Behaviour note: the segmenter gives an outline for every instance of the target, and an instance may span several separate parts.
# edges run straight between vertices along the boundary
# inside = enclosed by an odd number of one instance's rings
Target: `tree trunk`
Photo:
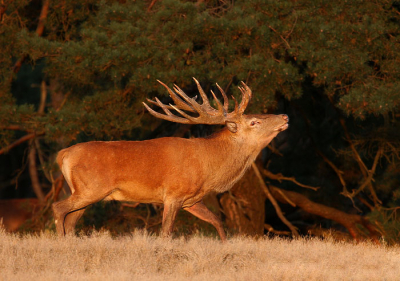
[[[36,160],[36,148],[33,141],[31,141],[30,146],[28,158],[29,162],[29,172],[31,180],[33,190],[40,203],[43,203],[45,197],[40,183],[37,169]]]
[[[248,235],[264,235],[265,207],[265,195],[261,188],[256,188],[259,184],[258,180],[254,173],[253,169],[249,169],[240,181],[236,183],[232,189],[221,197],[220,202],[226,217],[226,224],[228,228],[236,230],[238,233]]]

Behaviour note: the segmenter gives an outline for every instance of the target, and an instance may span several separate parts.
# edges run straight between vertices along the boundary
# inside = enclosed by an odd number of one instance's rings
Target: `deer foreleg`
[[[226,242],[226,235],[224,230],[222,224],[221,220],[206,207],[202,202],[199,202],[194,205],[190,207],[183,209],[189,212],[195,216],[213,225],[217,230],[220,237],[222,241]]]
[[[173,229],[174,222],[177,214],[182,205],[175,202],[171,202],[173,203],[164,203],[164,207],[162,225],[162,237],[166,237],[170,236]]]

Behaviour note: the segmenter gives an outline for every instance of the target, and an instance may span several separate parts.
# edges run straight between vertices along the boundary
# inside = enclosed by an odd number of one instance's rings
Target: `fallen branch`
[[[288,204],[286,198],[289,198],[291,202],[295,203],[298,207],[311,214],[314,214],[337,222],[347,228],[351,236],[356,240],[360,240],[362,234],[361,230],[358,229],[357,225],[362,225],[369,233],[369,237],[379,244],[379,237],[380,235],[375,226],[371,223],[365,218],[359,215],[352,214],[348,214],[344,212],[337,209],[314,202],[309,199],[303,195],[292,191],[283,190],[276,187],[270,186],[270,191],[273,196],[281,203]],[[281,193],[285,194],[284,198]]]
[[[264,229],[268,231],[269,232],[279,235],[283,235],[288,236],[292,233],[288,231],[281,231],[275,230],[272,226],[268,224],[264,224]]]

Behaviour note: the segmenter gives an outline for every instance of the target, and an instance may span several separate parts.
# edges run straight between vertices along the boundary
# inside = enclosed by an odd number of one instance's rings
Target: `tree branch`
[[[45,197],[40,184],[37,168],[36,163],[36,148],[32,139],[30,142],[30,148],[28,157],[29,163],[29,172],[32,184],[32,187],[34,192],[40,203],[43,203]]]
[[[366,180],[364,181],[365,185],[368,185],[371,195],[372,195],[375,206],[379,204],[382,204],[381,200],[378,198],[371,182],[373,179],[373,173],[370,172],[361,158],[352,141],[346,125],[345,120],[341,117],[339,117],[340,124],[341,124],[345,134],[347,142],[348,142],[353,153],[355,159],[358,164],[363,175]],[[343,194],[351,199],[354,197],[354,191],[350,194],[346,193]],[[380,148],[376,156],[377,157],[379,153],[379,157],[380,159],[381,152],[379,152],[381,148]],[[359,188],[360,191],[365,188],[364,184],[362,185],[363,189]],[[330,99],[332,106],[334,102]],[[376,158],[375,158],[374,163],[375,165],[375,162]]]
[[[38,36],[42,36],[43,34],[44,29],[44,25],[46,20],[49,7],[49,0],[44,0],[43,3],[42,9],[39,18],[39,22],[37,27],[36,32]]]
[[[7,9],[7,7],[3,4],[1,5],[0,6],[0,22],[2,22],[3,18],[3,16],[5,13]]]
[[[294,203],[300,208],[309,213],[317,215],[337,222],[347,228],[350,234],[354,239],[359,240],[362,234],[361,230],[358,229],[357,225],[361,225],[367,229],[369,233],[369,237],[373,239],[375,242],[379,243],[379,237],[380,235],[375,226],[371,224],[368,220],[363,217],[359,215],[352,214],[348,214],[344,212],[337,209],[314,202],[310,200],[305,196],[295,192],[281,189],[271,186],[270,189],[272,195],[280,202],[286,204],[288,203],[287,198]],[[281,195],[283,193],[285,197]]]
[[[43,35],[44,27],[45,20],[46,20],[49,7],[49,0],[44,0],[43,3],[41,12],[39,18],[39,22],[37,27],[36,30],[37,35],[40,37]],[[15,64],[13,68],[13,72],[16,73],[18,73],[23,63],[27,57],[27,55],[23,55]]]
[[[153,6],[154,6],[157,1],[158,0],[152,0],[152,1],[148,7],[147,12],[150,12]]]
[[[352,198],[356,196],[359,193],[368,185],[372,185],[371,182],[373,180],[373,176],[375,172],[379,159],[380,159],[383,152],[383,148],[381,147],[380,147],[377,152],[374,159],[373,165],[370,171],[368,171],[368,176],[366,179],[357,190],[353,190],[352,193],[348,194],[347,196]],[[372,189],[373,190],[369,190],[374,193],[377,199],[375,191]]]
[[[355,158],[359,166],[362,173],[363,173],[364,177],[367,177],[368,170],[365,164],[362,160],[352,141],[351,142],[351,138],[346,126],[345,121],[343,118],[339,118],[339,120],[341,124],[345,134],[347,142],[348,142]]]
[[[45,133],[38,134],[32,133],[27,135],[26,135],[22,137],[18,140],[9,145],[8,146],[1,149],[0,150],[0,155],[19,145],[26,141],[27,141],[36,137],[37,136],[42,135]]]
[[[305,121],[306,126],[308,135],[313,145],[313,147],[317,154],[321,156],[324,161],[334,170],[338,177],[343,187],[343,193],[349,193],[346,186],[346,183],[342,175],[343,173],[344,172],[337,168],[335,164],[331,161],[323,154],[321,150],[319,150],[310,131],[310,122],[307,117],[303,110],[299,107],[297,107],[302,116]],[[331,103],[333,102],[330,99]]]
[[[272,226],[268,224],[264,224],[264,229],[265,229],[269,232],[279,235],[283,235],[288,236],[292,233],[288,231],[281,231],[275,230]]]
[[[345,180],[344,180],[342,175],[343,173],[343,171],[342,171],[336,167],[336,165],[332,162],[317,148],[315,148],[317,153],[321,156],[326,163],[334,170],[338,177],[343,187],[343,189],[342,193],[345,194],[345,193],[347,194],[349,193],[347,189]]]
[[[26,129],[18,125],[10,125],[8,126],[0,126],[0,129],[5,130],[23,131],[30,133],[34,133],[35,131],[30,129]]]
[[[262,169],[262,174],[267,177],[274,180],[278,180],[280,182],[283,180],[290,181],[294,183],[299,186],[317,191],[320,188],[318,187],[314,187],[302,184],[298,182],[295,178],[291,177],[286,177],[281,174],[282,173],[277,174],[273,174],[273,173],[265,169]]]
[[[270,201],[273,205],[276,211],[278,216],[281,220],[291,231],[293,236],[298,237],[299,235],[298,231],[297,230],[284,216],[279,206],[274,197],[273,197],[265,183],[257,166],[255,163],[252,163],[252,167],[258,179],[259,179],[260,185]]]

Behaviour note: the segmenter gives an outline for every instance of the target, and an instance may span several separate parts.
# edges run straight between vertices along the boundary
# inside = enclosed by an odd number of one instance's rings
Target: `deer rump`
[[[177,211],[182,208],[215,226],[222,240],[227,240],[221,221],[201,203],[202,198],[210,192],[223,192],[231,188],[241,177],[262,149],[280,132],[288,127],[288,117],[284,115],[244,115],[243,113],[251,97],[251,91],[243,82],[243,87],[239,87],[243,96],[241,104],[236,103],[234,112],[228,113],[228,102],[225,94],[217,84],[224,98],[224,106],[217,101],[218,109],[211,107],[199,83],[195,80],[204,101],[201,105],[187,96],[182,90],[175,86],[174,90],[180,97],[164,84],[176,105],[164,105],[157,99],[153,103],[161,107],[166,114],[158,113],[145,105],[151,114],[159,118],[179,123],[206,124],[226,124],[225,129],[206,138],[185,139],[173,137],[142,141],[87,142],[75,145],[60,151],[57,157],[57,162],[73,194],[69,198],[52,204],[58,235],[63,235],[74,232],[75,225],[87,206],[104,199],[109,200],[131,201],[142,203],[164,203],[162,229],[163,237],[171,234]],[[181,110],[197,113],[199,117],[192,117]],[[173,115],[169,109],[179,112],[183,117]]]

